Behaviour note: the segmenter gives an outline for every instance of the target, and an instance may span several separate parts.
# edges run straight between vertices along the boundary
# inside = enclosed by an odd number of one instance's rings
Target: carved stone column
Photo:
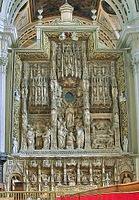
[[[89,103],[89,81],[87,80],[83,80],[83,94],[84,110],[84,123],[85,139],[85,149],[90,149],[91,147],[90,131],[90,118]]]
[[[89,100],[89,86],[90,88],[89,78],[87,62],[86,51],[86,43],[84,40],[82,43],[82,56],[83,72],[83,80],[82,84],[83,88],[83,96],[84,112],[84,123],[85,139],[85,149],[89,149],[91,148],[90,131],[90,113],[89,109],[90,105]]]
[[[54,170],[53,161],[51,161],[51,190],[55,189],[54,188]]]
[[[52,129],[51,140],[51,148],[52,150],[56,150],[57,148],[57,85],[56,68],[56,44],[53,40],[51,43],[52,54],[51,52],[51,125]]]
[[[139,50],[138,53],[134,54],[133,57],[132,65],[133,69],[134,80],[135,94],[136,110],[136,114],[137,130],[137,139],[136,137],[137,145],[137,152],[139,155]],[[139,156],[137,156],[136,163],[137,167],[136,165],[137,180],[139,180],[139,169],[138,171],[139,165]]]
[[[57,148],[57,109],[54,109],[54,107],[51,111],[51,120],[52,118],[51,123],[52,128],[51,139],[51,148],[52,150],[56,150]]]
[[[129,90],[134,90],[134,92],[129,91],[130,93],[128,97],[129,97],[129,102],[132,102],[131,106],[130,103],[129,106],[129,115],[133,117],[131,117],[129,122],[130,128],[130,133],[128,134],[131,134],[132,141],[131,140],[128,142],[132,142],[132,145],[131,144],[133,150],[136,154],[139,154],[139,33],[138,18],[135,18],[135,19],[131,21],[130,25],[125,27],[121,33],[121,36],[119,40],[118,45],[119,48],[128,47],[131,49],[132,63],[129,64],[132,65],[133,73],[132,75],[130,72],[129,77],[133,78],[131,77],[133,76],[134,85],[132,88],[132,82],[130,83],[129,81],[130,86],[128,86],[129,88]],[[139,182],[139,155],[138,155],[136,161],[136,177]],[[134,93],[135,95],[135,106],[134,103]],[[134,126],[135,128],[132,127]],[[131,89],[130,87],[131,85]]]
[[[138,143],[137,147],[138,145],[138,154],[139,152],[139,122],[138,124],[139,120],[139,51],[138,54],[134,54],[133,57],[132,65],[133,69],[134,80],[135,90],[135,95],[136,105],[136,109],[137,125],[137,133],[138,137],[137,139]]]
[[[78,162],[77,167],[77,185],[80,185],[80,162]]]
[[[90,185],[93,185],[93,176],[92,163],[90,163],[89,166],[89,172],[90,176],[89,179]]]
[[[6,94],[5,96],[6,92],[6,74],[7,60],[7,56],[5,57],[0,57],[0,97],[1,101],[0,106],[0,152],[5,152],[5,102]]]
[[[7,23],[5,17],[0,15],[0,183],[3,182],[3,164],[6,160],[5,147],[5,116],[6,98],[6,71],[8,60],[8,46],[15,42],[16,36],[14,27],[8,26],[6,26]],[[12,37],[12,41],[11,39]]]
[[[38,168],[38,180],[39,186],[38,184],[39,187],[39,191],[41,191],[41,165],[39,163]]]
[[[102,185],[104,188],[105,184],[105,163],[103,158],[102,163]]]
[[[25,188],[28,192],[29,188],[29,175],[28,162],[26,162],[26,169],[25,167],[26,173],[26,177],[24,178],[26,178],[25,182],[26,184],[26,188]]]
[[[6,160],[5,147],[5,114],[6,92],[6,75],[7,61],[7,53],[6,48],[7,48],[5,40],[1,35],[0,38],[0,183],[3,183],[3,165]]]
[[[23,149],[23,151],[27,149],[27,140],[26,142],[27,138],[26,139],[27,131],[27,127],[28,123],[27,114],[27,105],[28,89],[27,83],[28,71],[28,65],[30,65],[26,62],[24,62],[23,71],[23,76],[21,86],[21,102],[22,106],[21,104],[22,108],[22,130],[21,145],[21,152]]]
[[[67,185],[67,175],[66,162],[64,162],[64,185]]]
[[[120,148],[120,138],[119,123],[119,112],[118,107],[117,94],[118,96],[117,81],[115,75],[115,66],[113,61],[111,64],[112,65],[111,68],[111,80],[112,84],[111,82],[112,89],[111,87],[112,93],[113,109],[113,129],[115,140],[115,147]]]
[[[118,164],[117,161],[118,163],[117,159],[115,162],[114,169],[114,183],[117,184],[118,184],[118,166],[117,168]]]

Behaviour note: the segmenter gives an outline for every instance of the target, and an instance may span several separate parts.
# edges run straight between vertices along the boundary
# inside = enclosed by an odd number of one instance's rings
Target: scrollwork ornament
[[[119,93],[125,93],[126,89],[125,82],[125,74],[124,69],[123,56],[121,55],[117,61],[116,64],[116,71],[117,77],[116,77],[118,81],[118,87]],[[119,104],[120,112],[120,118],[121,128],[120,126],[121,132],[121,137],[122,137],[127,134],[128,130],[128,123],[127,108],[126,102],[122,102]]]
[[[13,106],[14,112],[14,120],[13,133],[13,137],[16,137],[19,143],[19,138],[20,138],[19,134],[20,118],[19,120],[20,106],[20,101],[14,101],[14,108]],[[16,53],[15,58],[15,64],[14,68],[15,78],[14,88],[16,88],[16,90],[20,91],[21,75],[22,61],[21,61],[19,56]]]

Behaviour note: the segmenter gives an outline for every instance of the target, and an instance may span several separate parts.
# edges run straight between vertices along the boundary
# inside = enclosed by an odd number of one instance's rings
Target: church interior
[[[74,0],[1,0],[0,5],[0,101],[0,197],[13,198],[9,195],[17,191],[31,192],[37,196],[28,196],[15,197],[10,200],[56,199],[56,193],[50,193],[55,191],[67,193],[89,194],[84,191],[97,191],[106,187],[115,188],[120,184],[119,188],[127,184],[139,191],[139,72],[139,0],[88,0],[84,1]],[[50,197],[38,196],[45,194],[46,190]],[[5,190],[9,196],[1,196]],[[112,188],[111,192],[120,192]]]

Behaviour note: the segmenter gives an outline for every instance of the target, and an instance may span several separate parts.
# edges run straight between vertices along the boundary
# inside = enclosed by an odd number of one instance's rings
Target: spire
[[[61,21],[64,22],[72,22],[72,16],[74,8],[68,3],[68,0],[65,0],[65,4],[62,5],[59,10],[60,10],[61,14]]]

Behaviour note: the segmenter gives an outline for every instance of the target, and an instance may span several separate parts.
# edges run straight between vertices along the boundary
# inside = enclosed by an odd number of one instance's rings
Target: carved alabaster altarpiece
[[[93,26],[83,25],[76,20],[76,26],[70,26],[66,25],[64,31],[66,36],[64,40],[59,40],[59,36],[62,31],[64,26],[55,20],[51,26],[39,26],[41,34],[41,43],[42,49],[20,49],[15,51],[14,68],[14,88],[19,91],[20,97],[19,101],[13,100],[13,119],[12,136],[17,139],[19,148],[17,152],[12,153],[5,166],[7,172],[5,176],[5,183],[7,190],[12,189],[10,184],[12,178],[15,174],[21,177],[25,190],[44,190],[59,189],[72,190],[76,189],[83,190],[108,185],[108,179],[110,184],[124,183],[127,176],[129,181],[136,180],[135,171],[135,159],[128,153],[123,151],[123,143],[124,136],[128,137],[127,110],[126,101],[119,101],[119,96],[125,92],[125,82],[123,56],[123,52],[120,51],[96,50],[98,26]],[[78,40],[73,40],[71,36],[75,30]],[[84,27],[87,29],[85,34]]]

